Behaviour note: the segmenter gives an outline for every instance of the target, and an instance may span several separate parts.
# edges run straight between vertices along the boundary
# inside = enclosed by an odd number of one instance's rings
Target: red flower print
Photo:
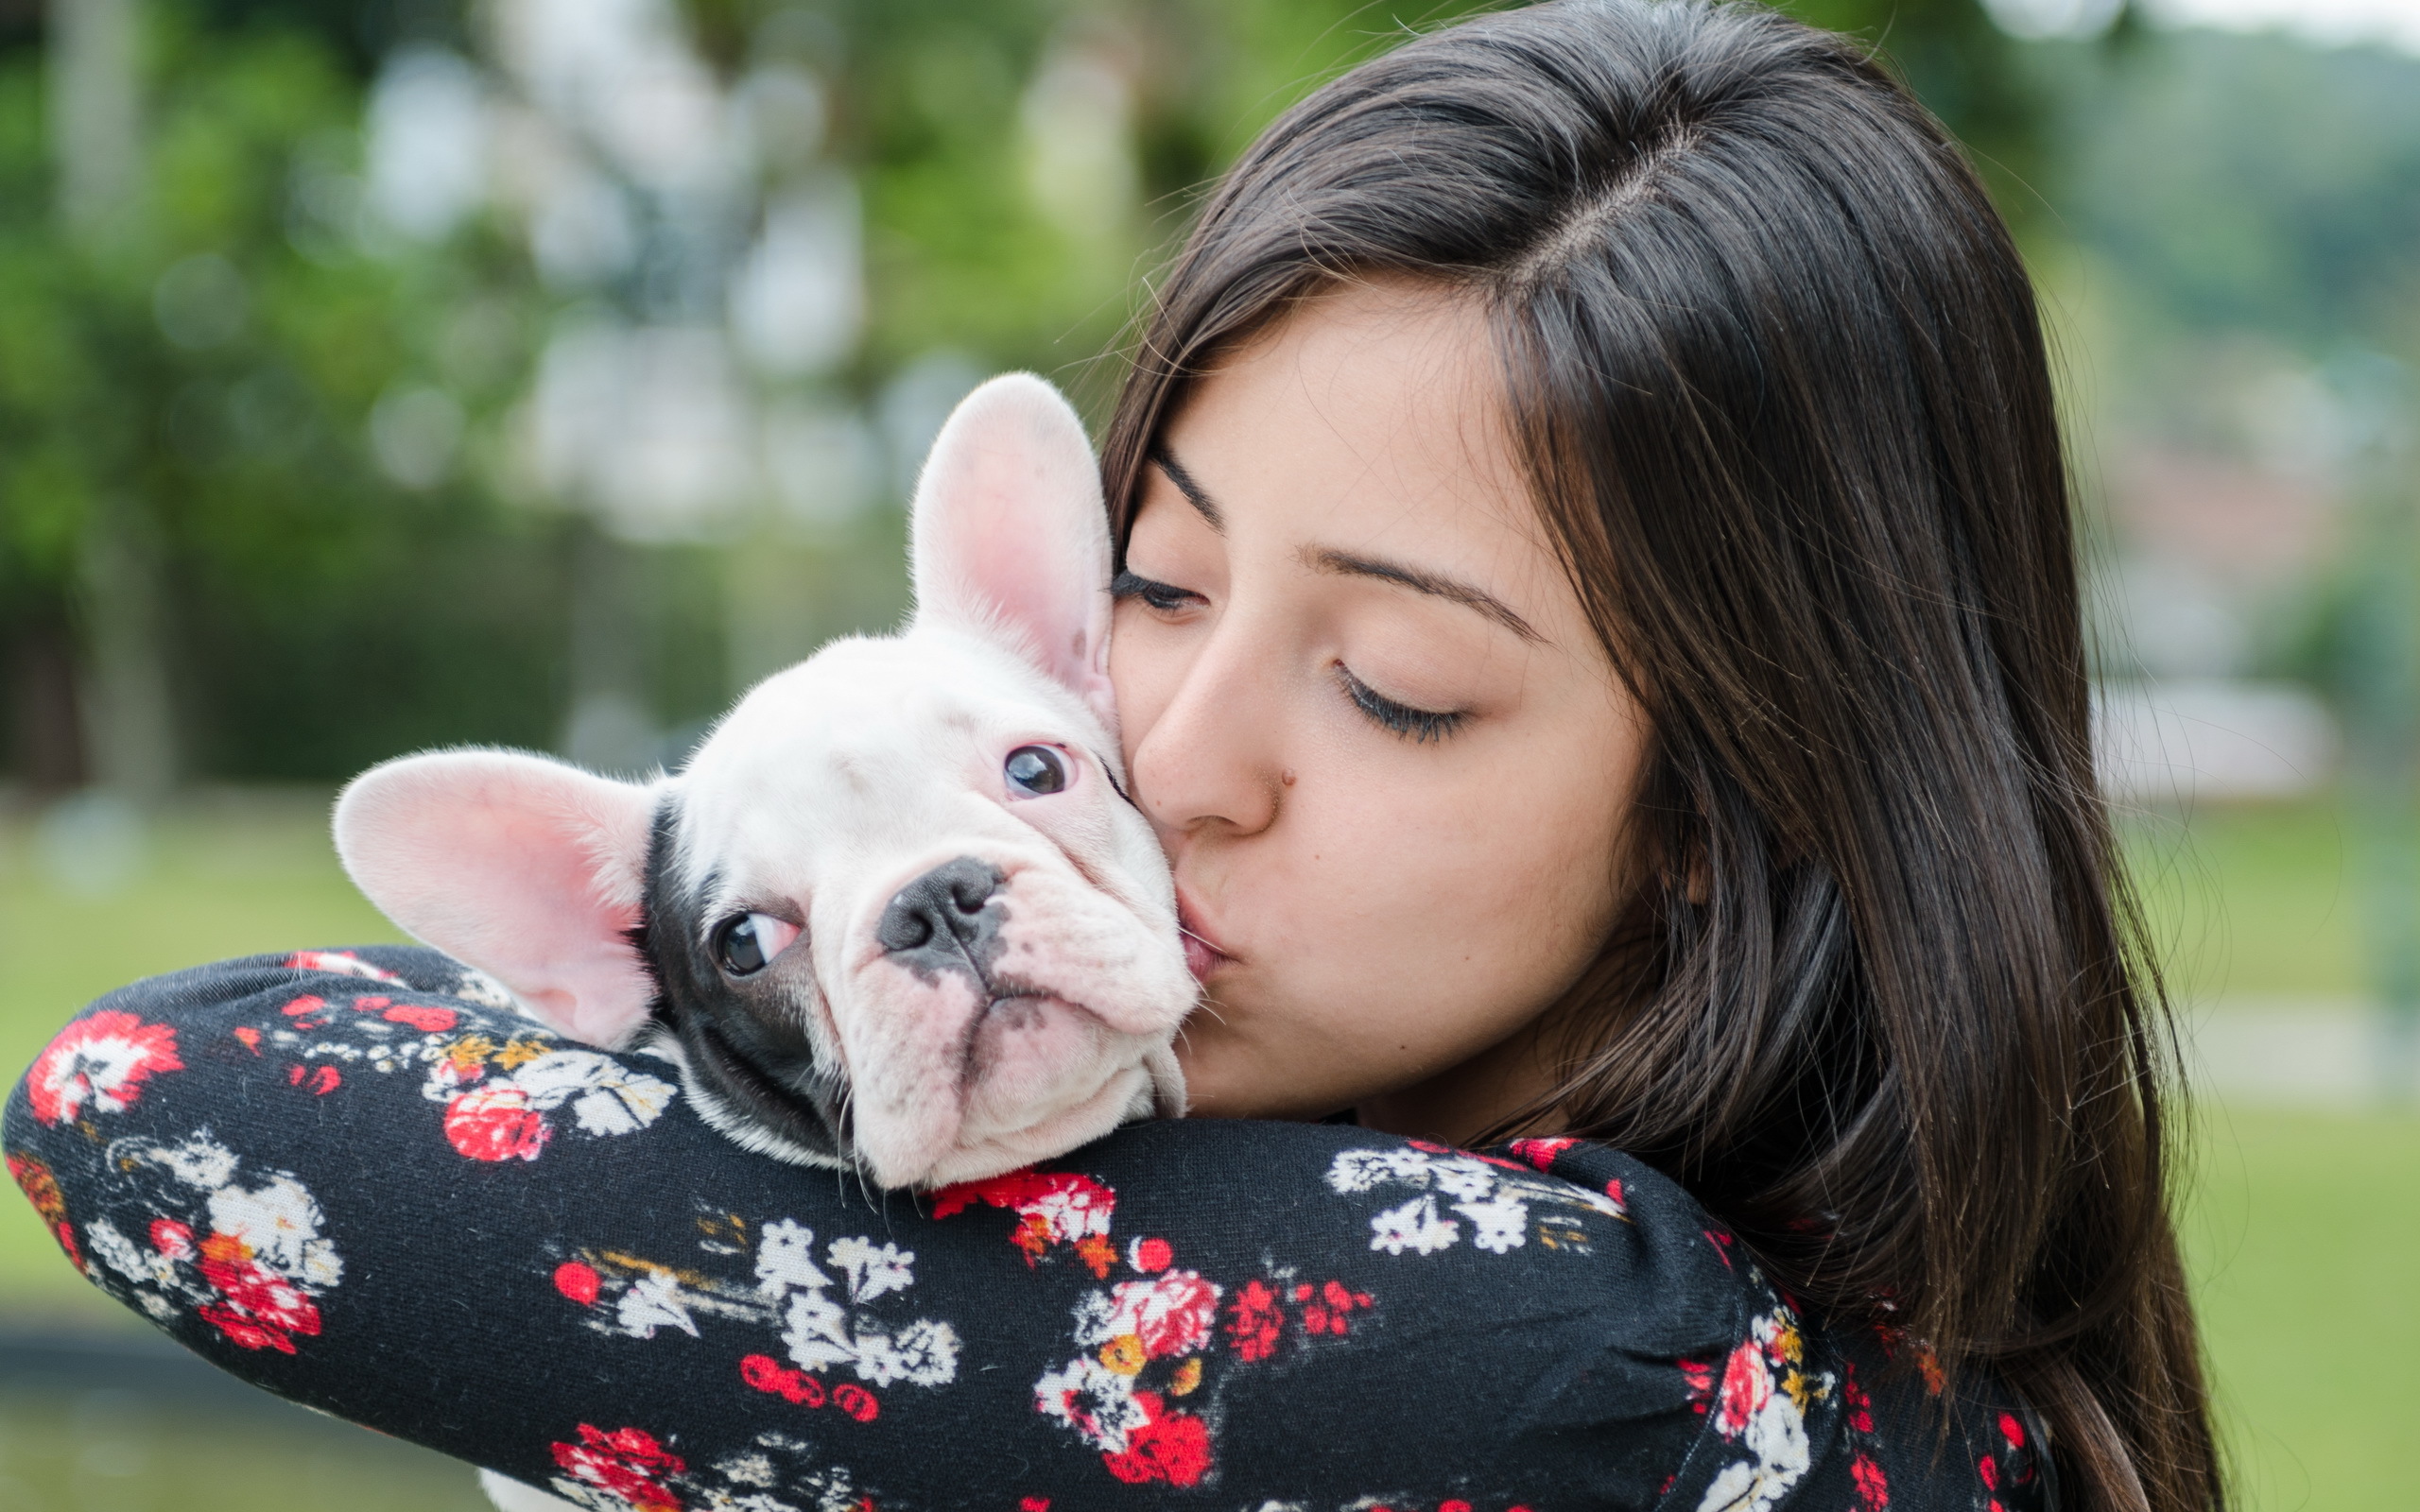
[[[1998,1487],[1999,1472],[1996,1462],[1991,1456],[1985,1455],[1978,1461],[1979,1474],[1986,1489],[1996,1491]]]
[[[1305,1330],[1311,1334],[1326,1333],[1341,1336],[1348,1332],[1347,1314],[1356,1308],[1368,1308],[1373,1302],[1368,1294],[1351,1292],[1335,1280],[1329,1280],[1319,1292],[1317,1300],[1306,1301],[1302,1310]],[[1311,1292],[1307,1286],[1297,1286],[1295,1295],[1301,1299]]]
[[[1135,1399],[1150,1419],[1144,1425],[1129,1430],[1125,1452],[1102,1454],[1103,1462],[1115,1478],[1129,1484],[1165,1483],[1181,1487],[1196,1485],[1210,1469],[1212,1455],[1208,1430],[1201,1418],[1186,1414],[1163,1415],[1163,1400],[1157,1393],[1138,1392]]]
[[[1270,1358],[1274,1353],[1282,1330],[1284,1318],[1276,1292],[1257,1279],[1246,1282],[1236,1293],[1229,1307],[1228,1338],[1240,1361],[1253,1363]]]
[[[341,1084],[341,1074],[335,1066],[322,1066],[308,1072],[304,1066],[298,1064],[289,1068],[288,1081],[291,1086],[306,1086],[313,1094],[323,1096],[337,1090]]]
[[[1137,1271],[1146,1274],[1155,1274],[1167,1268],[1173,1262],[1173,1250],[1166,1240],[1156,1237],[1147,1237],[1135,1241],[1130,1249],[1130,1264]]]
[[[826,1394],[821,1383],[804,1371],[786,1367],[771,1357],[761,1354],[752,1354],[741,1359],[739,1369],[743,1380],[754,1389],[780,1396],[793,1404],[819,1409],[826,1403]]]
[[[255,1056],[260,1054],[259,1048],[262,1038],[261,1032],[256,1028],[249,1026],[239,1026],[232,1031],[234,1038]]]
[[[285,1004],[280,1011],[283,1015],[295,1021],[298,1028],[317,1028],[326,1024],[325,1011],[328,1005],[324,999],[316,995],[302,995]]]
[[[172,1025],[145,1023],[130,1012],[104,1011],[72,1022],[48,1046],[27,1073],[26,1083],[34,1114],[43,1125],[54,1126],[76,1120],[88,1108],[96,1112],[120,1112],[139,1099],[141,1083],[153,1075],[182,1070]]]
[[[1882,1512],[1890,1503],[1886,1476],[1880,1467],[1867,1455],[1860,1453],[1854,1458],[1851,1467],[1852,1475],[1859,1499],[1860,1506],[1870,1512]]]
[[[1753,1337],[1737,1348],[1729,1356],[1721,1383],[1717,1426],[1725,1436],[1736,1437],[1742,1434],[1770,1398],[1772,1387],[1762,1349]]]
[[[292,1335],[316,1336],[320,1332],[320,1317],[317,1306],[291,1282],[256,1261],[250,1246],[231,1234],[215,1233],[199,1245],[201,1276],[222,1295],[223,1301],[200,1306],[199,1314],[237,1345],[249,1349],[272,1349],[286,1354],[296,1354]]]
[[[1696,1413],[1703,1416],[1713,1396],[1714,1377],[1712,1365],[1703,1362],[1682,1360],[1675,1362],[1688,1388],[1688,1397]]]
[[[1547,1171],[1561,1153],[1578,1144],[1580,1141],[1568,1138],[1527,1139],[1513,1142],[1511,1146],[1513,1152],[1527,1160],[1538,1171]]]
[[[454,1029],[458,1022],[458,1016],[454,1009],[430,1005],[399,1005],[386,1008],[380,1017],[386,1021],[404,1024],[424,1032],[445,1032]]]
[[[832,1389],[831,1398],[834,1405],[848,1416],[860,1422],[873,1421],[879,1415],[879,1401],[870,1391],[854,1383],[844,1383]]]
[[[1054,1244],[1069,1243],[1098,1279],[1106,1277],[1116,1257],[1107,1239],[1116,1203],[1113,1188],[1075,1173],[1043,1173],[1027,1170],[983,1180],[942,1188],[934,1194],[934,1217],[949,1217],[978,1202],[1017,1212],[1020,1221],[1011,1239],[1026,1255],[1029,1266],[1039,1261]]]
[[[625,1427],[610,1434],[583,1422],[577,1426],[581,1441],[579,1445],[558,1442],[550,1446],[558,1466],[572,1477],[618,1497],[646,1512],[681,1512],[682,1503],[661,1482],[661,1477],[684,1473],[685,1460],[665,1449],[652,1435],[634,1427]]]
[[[1848,1424],[1855,1432],[1870,1434],[1874,1431],[1870,1395],[1857,1381],[1855,1361],[1845,1362],[1845,1371],[1842,1390],[1844,1402],[1849,1410]]]
[[[288,969],[349,975],[392,984],[401,984],[402,979],[393,973],[375,967],[346,952],[305,951],[289,957],[285,964]]]
[[[168,1260],[181,1262],[191,1261],[196,1253],[192,1229],[188,1225],[171,1218],[160,1217],[149,1225],[147,1236],[153,1248]]]
[[[2026,1441],[2025,1432],[2018,1419],[2010,1414],[2002,1413],[1999,1417],[1997,1425],[2002,1435],[2012,1448],[2022,1448]]]
[[[453,1097],[447,1105],[443,1122],[447,1139],[459,1154],[478,1161],[535,1160],[552,1132],[543,1114],[531,1108],[528,1094],[517,1087],[476,1088]]]
[[[1114,1289],[1112,1314],[1104,1328],[1112,1336],[1132,1334],[1140,1341],[1147,1358],[1155,1359],[1194,1352],[1209,1342],[1219,1293],[1218,1287],[1190,1270],[1167,1273],[1151,1280],[1120,1283]]]
[[[1027,1496],[1020,1499],[1019,1512],[1049,1512],[1051,1503],[1047,1497],[1036,1496]]]
[[[552,1274],[553,1283],[560,1294],[584,1306],[593,1305],[600,1295],[601,1278],[594,1268],[580,1262],[573,1261],[560,1264]]]
[[[72,1263],[81,1268],[83,1262],[68,1219],[63,1194],[51,1169],[37,1158],[27,1155],[9,1154],[7,1158],[8,1170]]]

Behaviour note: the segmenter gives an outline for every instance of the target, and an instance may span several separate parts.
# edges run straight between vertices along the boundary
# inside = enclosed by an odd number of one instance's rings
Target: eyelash
[[[1337,670],[1349,698],[1370,718],[1383,728],[1418,745],[1443,740],[1469,719],[1467,711],[1436,712],[1413,708],[1386,697],[1370,687],[1340,662]]]
[[[1442,712],[1417,709],[1385,697],[1339,662],[1338,670],[1342,687],[1355,705],[1376,725],[1417,745],[1440,741],[1462,725],[1470,715],[1464,711]],[[1197,593],[1127,571],[1117,573],[1110,588],[1115,600],[1139,599],[1155,611],[1172,612],[1200,598]]]
[[[1113,579],[1111,591],[1115,600],[1140,599],[1150,608],[1166,613],[1186,607],[1188,601],[1197,599],[1199,595],[1168,584],[1147,578],[1129,571],[1119,571]]]

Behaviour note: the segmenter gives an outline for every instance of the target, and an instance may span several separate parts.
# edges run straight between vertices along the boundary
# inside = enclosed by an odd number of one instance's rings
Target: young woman
[[[2222,1499],[2166,1193],[2168,1025],[2138,957],[2093,778],[2067,490],[2031,286],[1999,219],[1942,130],[1852,44],[1754,9],[1689,0],[1564,0],[1427,34],[1337,80],[1274,124],[1218,188],[1164,285],[1106,440],[1105,476],[1123,554],[1112,664],[1133,791],[1166,840],[1206,1000],[1184,1045],[1198,1111],[1228,1122],[1135,1127],[1039,1172],[871,1213],[859,1197],[721,1146],[675,1108],[632,1138],[527,1143],[470,1168],[426,1136],[419,1093],[356,1069],[339,1098],[255,1059],[277,1024],[382,1019],[398,988],[308,970],[387,971],[427,999],[454,979],[424,953],[234,964],[112,999],[119,1065],[164,1074],[63,1110],[57,1077],[11,1104],[12,1169],[95,1279],[256,1382],[599,1506],[1132,1505],[1137,1486],[1223,1505],[2209,1508]],[[444,1052],[487,1075],[504,1021],[455,1002]]]

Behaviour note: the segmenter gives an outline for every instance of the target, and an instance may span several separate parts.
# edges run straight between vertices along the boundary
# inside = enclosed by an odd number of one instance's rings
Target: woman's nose
[[[1279,812],[1285,730],[1283,676],[1275,670],[1280,660],[1266,647],[1255,646],[1232,619],[1204,640],[1167,703],[1134,748],[1132,773],[1138,799],[1152,821],[1166,831],[1194,833],[1207,829],[1240,834],[1257,833],[1273,823]]]

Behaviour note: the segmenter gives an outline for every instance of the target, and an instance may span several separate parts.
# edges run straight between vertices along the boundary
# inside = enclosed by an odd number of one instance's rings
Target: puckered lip
[[[1204,980],[1226,966],[1236,964],[1237,958],[1225,949],[1204,922],[1198,904],[1181,885],[1176,889],[1178,922],[1188,967],[1197,980]]]

